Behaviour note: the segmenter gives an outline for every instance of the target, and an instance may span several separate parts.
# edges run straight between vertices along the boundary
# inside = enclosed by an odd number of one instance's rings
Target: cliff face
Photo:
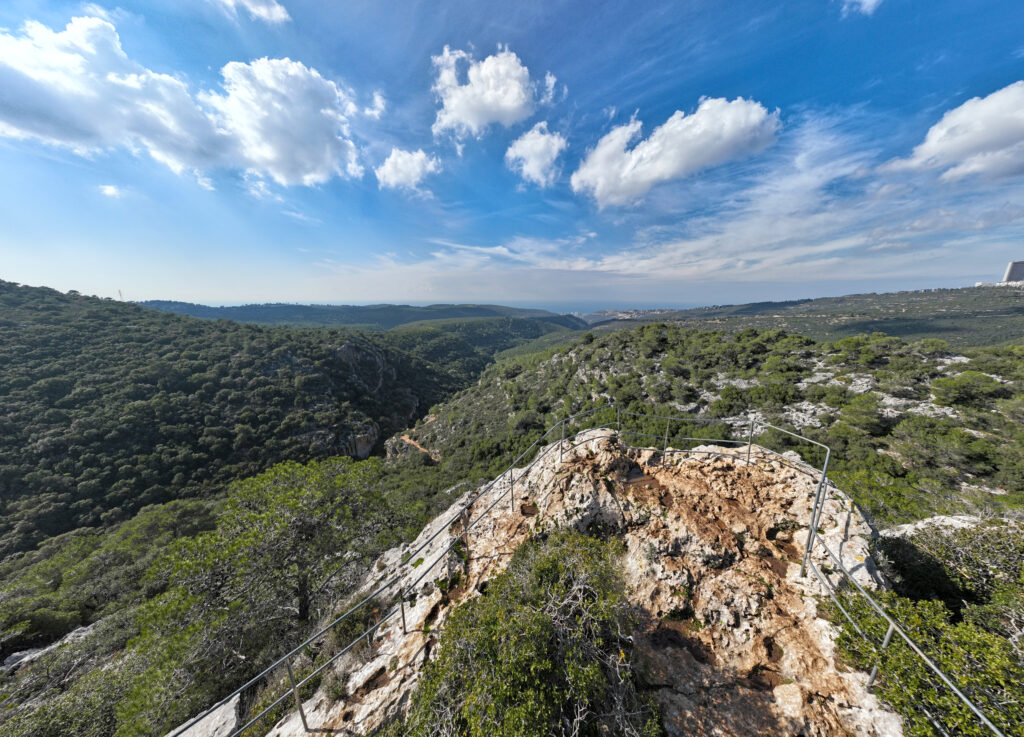
[[[592,430],[578,437],[583,442],[566,453],[562,464],[554,452],[515,481],[514,505],[506,498],[464,536],[469,555],[448,557],[417,584],[415,602],[406,606],[406,635],[397,616],[378,630],[371,643],[337,661],[337,676],[349,697],[335,702],[322,690],[304,704],[310,727],[368,733],[402,711],[453,605],[480,594],[489,578],[504,568],[518,544],[551,525],[619,535],[626,546],[622,564],[632,600],[643,611],[645,624],[633,633],[635,665],[660,705],[667,735],[900,735],[899,718],[883,709],[865,687],[866,674],[845,671],[836,660],[834,626],[818,616],[817,603],[825,594],[817,580],[800,578],[799,569],[815,488],[812,479],[766,454],[754,453],[754,466],[729,458],[691,453],[665,459],[660,454],[623,448],[609,430]],[[869,527],[846,504],[830,500],[818,527],[866,587],[879,583],[868,550]],[[367,593],[396,574],[402,558],[447,523],[468,497],[462,498],[424,530],[417,542],[382,555],[364,589]],[[465,528],[456,522],[420,554],[425,562],[405,573],[410,585]],[[473,519],[509,488],[507,476],[472,507]],[[305,734],[295,712],[269,732],[276,737]],[[460,573],[455,589],[434,583],[457,569]],[[824,551],[815,551],[814,558],[829,571]]]

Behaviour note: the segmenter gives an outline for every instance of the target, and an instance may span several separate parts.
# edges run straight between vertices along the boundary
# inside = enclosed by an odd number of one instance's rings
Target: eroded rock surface
[[[335,702],[322,690],[305,704],[310,727],[366,734],[402,711],[452,606],[485,590],[487,580],[505,567],[516,547],[538,530],[554,525],[617,533],[626,545],[623,568],[633,602],[644,611],[646,624],[634,634],[636,665],[662,709],[667,735],[721,735],[900,735],[900,721],[865,690],[866,674],[845,671],[836,661],[834,626],[818,616],[817,602],[825,593],[817,579],[798,575],[817,480],[778,457],[755,451],[750,466],[743,459],[716,455],[735,451],[721,448],[671,455],[624,449],[610,430],[593,430],[578,437],[574,448],[554,449],[532,467],[503,477],[471,507],[469,520],[496,503],[491,513],[466,530],[467,516],[457,513],[476,491],[466,495],[426,528],[414,544],[386,552],[363,587],[368,593],[397,574],[417,594],[405,608],[405,632],[400,616],[393,617],[377,631],[371,643],[338,660],[336,678],[343,679],[348,697]],[[864,586],[878,586],[878,575],[868,554],[869,528],[840,494],[832,493],[819,524],[826,541]],[[289,715],[269,733],[278,737],[304,734],[297,714]],[[459,536],[465,541],[468,555],[445,555],[432,569],[435,559]],[[816,549],[812,555],[823,575],[838,576],[825,551]],[[403,567],[402,559],[436,534],[429,544]],[[514,478],[514,495],[502,498]]]

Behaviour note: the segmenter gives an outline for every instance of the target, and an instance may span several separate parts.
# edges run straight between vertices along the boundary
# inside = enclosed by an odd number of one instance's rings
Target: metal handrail
[[[385,591],[391,588],[403,578],[400,572],[369,595],[271,664],[265,669],[216,703],[180,726],[165,737],[178,737],[239,695],[285,664],[290,664],[291,659],[307,647]],[[474,496],[463,505],[459,513],[447,524],[439,527],[438,531],[405,558],[399,565],[405,567],[421,551],[453,523],[482,496],[492,489],[496,483],[543,440],[555,430],[567,424],[613,406],[617,407],[613,401],[561,419],[536,440],[512,462],[508,468],[487,484]],[[276,700],[255,718],[233,732],[229,737],[235,737],[256,722],[287,697],[288,693]],[[364,633],[353,641],[345,651],[368,634]],[[292,676],[292,690],[297,692],[298,685]],[[377,627],[390,617],[385,616],[378,622]],[[307,678],[300,683],[306,683]]]
[[[840,559],[815,531],[814,535],[845,577],[857,590],[868,603],[890,626],[880,649],[885,649],[891,640],[893,634],[898,634],[913,651],[940,679],[979,719],[991,732],[999,737],[1005,737],[1004,733],[990,721],[987,717],[922,650],[897,622],[856,580]],[[828,577],[823,577],[812,561],[810,564],[819,580],[823,582],[833,600],[865,641],[874,646],[876,644],[856,624],[852,618],[839,603],[831,582],[826,583]],[[872,683],[877,675],[877,665],[868,681]],[[929,717],[933,722],[935,718]]]
[[[400,616],[405,633],[405,599],[439,563],[447,558],[473,527],[509,495],[514,510],[515,498],[516,466],[555,431],[560,429],[561,439],[547,446],[517,474],[520,480],[557,448],[561,464],[565,450],[565,428],[570,424],[613,406],[616,411],[615,427],[619,435],[662,439],[662,453],[702,453],[739,459],[750,465],[754,448],[793,469],[818,479],[807,542],[801,568],[801,576],[806,577],[808,567],[863,640],[875,645],[841,604],[833,586],[810,558],[815,543],[819,544],[837,564],[839,569],[890,627],[881,648],[887,647],[894,633],[899,635],[915,653],[996,737],[1006,737],[984,714],[918,646],[899,625],[855,579],[817,531],[829,489],[842,494],[826,477],[832,450],[826,445],[791,431],[750,417],[748,440],[669,436],[671,422],[706,424],[727,424],[724,419],[651,415],[623,410],[613,401],[561,419],[546,430],[503,471],[468,499],[451,519],[399,562],[399,572],[368,595],[227,696],[182,725],[166,737],[178,737],[282,666],[286,667],[291,688],[227,737],[236,737],[260,720],[292,695],[304,728],[310,732],[298,690],[394,617]],[[465,521],[462,530],[411,583],[400,588],[397,602],[371,626],[301,680],[295,681],[291,660],[311,644],[373,600],[402,581],[408,567],[417,568],[416,557],[440,535],[465,518],[472,506],[508,475],[508,488],[474,519]],[[775,430],[826,450],[821,470],[802,461],[795,462],[776,451],[753,443],[755,431]],[[720,453],[716,451],[670,449],[670,441],[696,441],[718,445],[728,443],[746,446],[746,456]],[[662,436],[622,429],[622,415],[666,420],[666,432]],[[582,431],[611,427],[612,423],[579,429],[570,439],[568,451],[591,441],[572,442]],[[626,445],[633,450],[660,450],[650,447]],[[877,675],[877,665],[869,678],[869,688]],[[946,732],[929,713],[928,718],[941,731]]]

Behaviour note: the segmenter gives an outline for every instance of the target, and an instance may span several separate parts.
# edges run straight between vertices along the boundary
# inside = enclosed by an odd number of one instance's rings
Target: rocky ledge
[[[550,453],[528,470],[515,471],[514,502],[506,497],[468,531],[463,528],[466,518],[441,530],[476,491],[463,497],[424,530],[416,542],[384,553],[362,588],[367,593],[402,571],[410,586],[456,537],[466,540],[465,554],[451,555],[422,578],[405,610],[406,627],[396,615],[378,630],[370,643],[339,659],[333,679],[345,683],[346,698],[333,700],[324,688],[304,704],[310,728],[365,735],[402,712],[452,607],[483,592],[489,579],[505,567],[517,545],[543,529],[558,526],[619,536],[627,549],[622,562],[632,601],[644,612],[646,624],[633,634],[636,667],[661,707],[668,736],[901,735],[900,720],[866,689],[867,675],[843,668],[835,649],[837,629],[818,612],[826,593],[814,577],[800,578],[800,562],[811,514],[816,479],[776,455],[755,451],[750,465],[724,448],[707,447],[684,453],[637,452],[619,444],[612,430],[595,430],[581,434],[559,463],[559,452]],[[825,539],[864,586],[882,585],[868,552],[871,529],[834,488],[819,525]],[[509,489],[507,475],[473,505],[469,519],[474,519]],[[305,735],[298,713],[291,713],[268,733],[274,737]],[[439,530],[439,536],[420,554],[424,562],[414,567],[400,565],[409,553]],[[823,550],[811,555],[825,573],[835,568]]]

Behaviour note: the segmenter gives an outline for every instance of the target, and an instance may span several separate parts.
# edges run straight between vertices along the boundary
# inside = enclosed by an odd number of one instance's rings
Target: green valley
[[[381,552],[413,537],[463,489],[490,479],[562,417],[612,401],[624,412],[701,418],[672,429],[696,438],[744,438],[751,416],[798,432],[833,448],[829,476],[882,532],[940,515],[969,515],[989,521],[975,531],[883,534],[875,551],[894,585],[892,605],[933,629],[957,626],[958,643],[984,642],[1013,673],[1021,612],[1022,556],[1013,545],[988,558],[978,553],[1017,529],[1024,501],[1024,348],[1014,343],[958,349],[932,337],[910,340],[875,332],[825,342],[775,329],[698,330],[690,320],[580,333],[529,317],[461,317],[400,325],[385,331],[275,327],[193,319],[78,295],[2,284],[2,478],[4,559],[0,565],[0,644],[4,655],[72,637],[0,676],[0,720],[11,735],[161,735],[220,698],[347,605],[355,587]],[[455,677],[447,660],[435,666],[410,718],[411,729],[422,731],[432,692]],[[810,447],[769,431],[754,442],[797,451],[813,464],[823,461]],[[630,431],[661,436],[663,422],[627,418]],[[503,611],[480,613],[480,637],[487,641]],[[252,715],[264,696],[256,688],[243,706]],[[851,663],[869,658],[844,638]],[[330,652],[309,652],[310,670]]]

